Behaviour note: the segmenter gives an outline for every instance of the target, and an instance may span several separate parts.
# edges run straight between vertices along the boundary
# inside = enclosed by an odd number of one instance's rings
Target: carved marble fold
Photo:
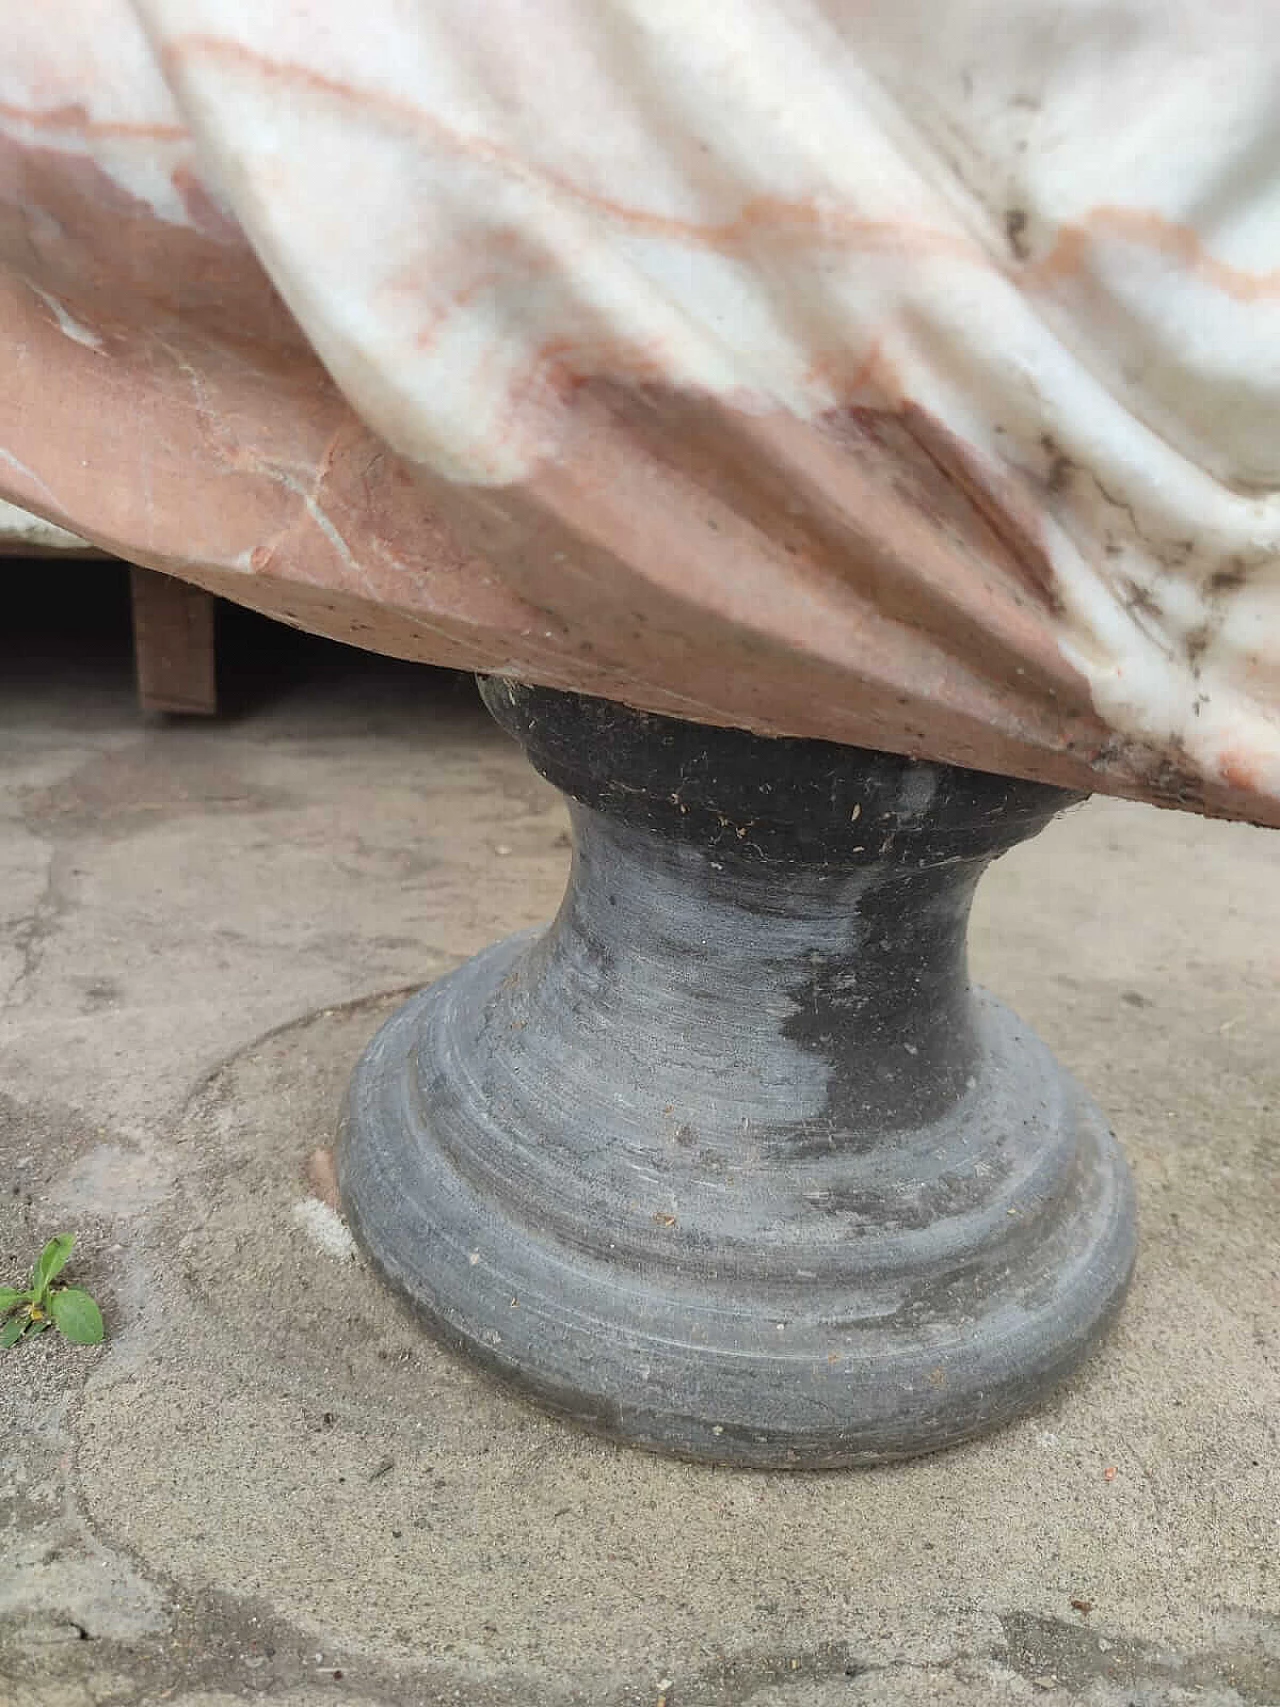
[[[307,627],[402,656],[499,672],[708,722],[833,739],[1280,825],[1280,29],[1257,0],[755,0],[365,0],[357,12],[336,0],[0,0],[0,495],[101,545]]]

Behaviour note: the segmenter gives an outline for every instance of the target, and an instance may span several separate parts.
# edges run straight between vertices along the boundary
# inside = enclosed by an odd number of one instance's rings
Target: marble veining
[[[607,0],[366,0],[358,24],[337,0],[264,8],[250,0],[0,0],[0,316],[10,368],[0,406],[0,491],[100,543],[301,623],[400,654],[524,676],[714,722],[832,738],[1280,823],[1280,148],[1274,117],[1280,34],[1255,0],[956,0]]]

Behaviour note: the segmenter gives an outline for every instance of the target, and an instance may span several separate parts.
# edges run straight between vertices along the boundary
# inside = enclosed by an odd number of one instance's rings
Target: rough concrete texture
[[[556,906],[568,857],[561,804],[482,715],[467,684],[241,624],[225,640],[234,711],[215,725],[146,724],[132,705],[123,593],[105,571],[46,570],[47,608],[13,613],[0,645],[0,1279],[14,1278],[53,1231],[79,1232],[75,1275],[102,1299],[111,1334],[96,1351],[45,1337],[0,1358],[0,1701],[7,1707],[224,1707],[261,1698],[286,1706],[861,1707],[1280,1703],[1280,1060],[1276,1055],[1280,836],[1109,803],[1082,808],[1003,862],[984,883],[972,942],[977,973],[1040,1029],[1111,1115],[1137,1172],[1144,1224],[1140,1271],[1119,1329],[1081,1376],[1038,1415],[988,1441],[903,1468],[803,1476],[706,1470],[616,1449],[547,1421],[432,1344],[386,1299],[325,1202],[324,1157],[346,1073],[395,996]],[[68,576],[90,633],[72,633]]]

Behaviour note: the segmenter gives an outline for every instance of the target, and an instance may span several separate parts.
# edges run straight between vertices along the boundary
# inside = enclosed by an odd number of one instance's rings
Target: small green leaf
[[[34,1337],[47,1329],[50,1324],[50,1320],[48,1317],[34,1318],[27,1323],[26,1338]]]
[[[12,1316],[0,1333],[0,1349],[10,1349],[22,1335],[28,1324],[28,1319],[22,1316]]]
[[[99,1307],[89,1294],[79,1288],[64,1288],[53,1293],[50,1303],[53,1320],[64,1336],[74,1343],[87,1345],[100,1343],[104,1337],[104,1326]]]
[[[75,1241],[75,1234],[65,1234],[54,1237],[46,1244],[33,1270],[33,1289],[38,1296],[47,1289],[49,1283],[63,1268],[71,1256]]]
[[[29,1301],[30,1297],[29,1292],[11,1287],[0,1287],[0,1313],[4,1313],[15,1308],[18,1304]]]

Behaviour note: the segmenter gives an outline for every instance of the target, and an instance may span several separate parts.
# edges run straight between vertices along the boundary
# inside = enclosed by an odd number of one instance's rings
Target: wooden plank
[[[164,574],[136,566],[130,571],[137,689],[140,706],[146,710],[211,716],[217,709],[214,621],[214,595]]]

